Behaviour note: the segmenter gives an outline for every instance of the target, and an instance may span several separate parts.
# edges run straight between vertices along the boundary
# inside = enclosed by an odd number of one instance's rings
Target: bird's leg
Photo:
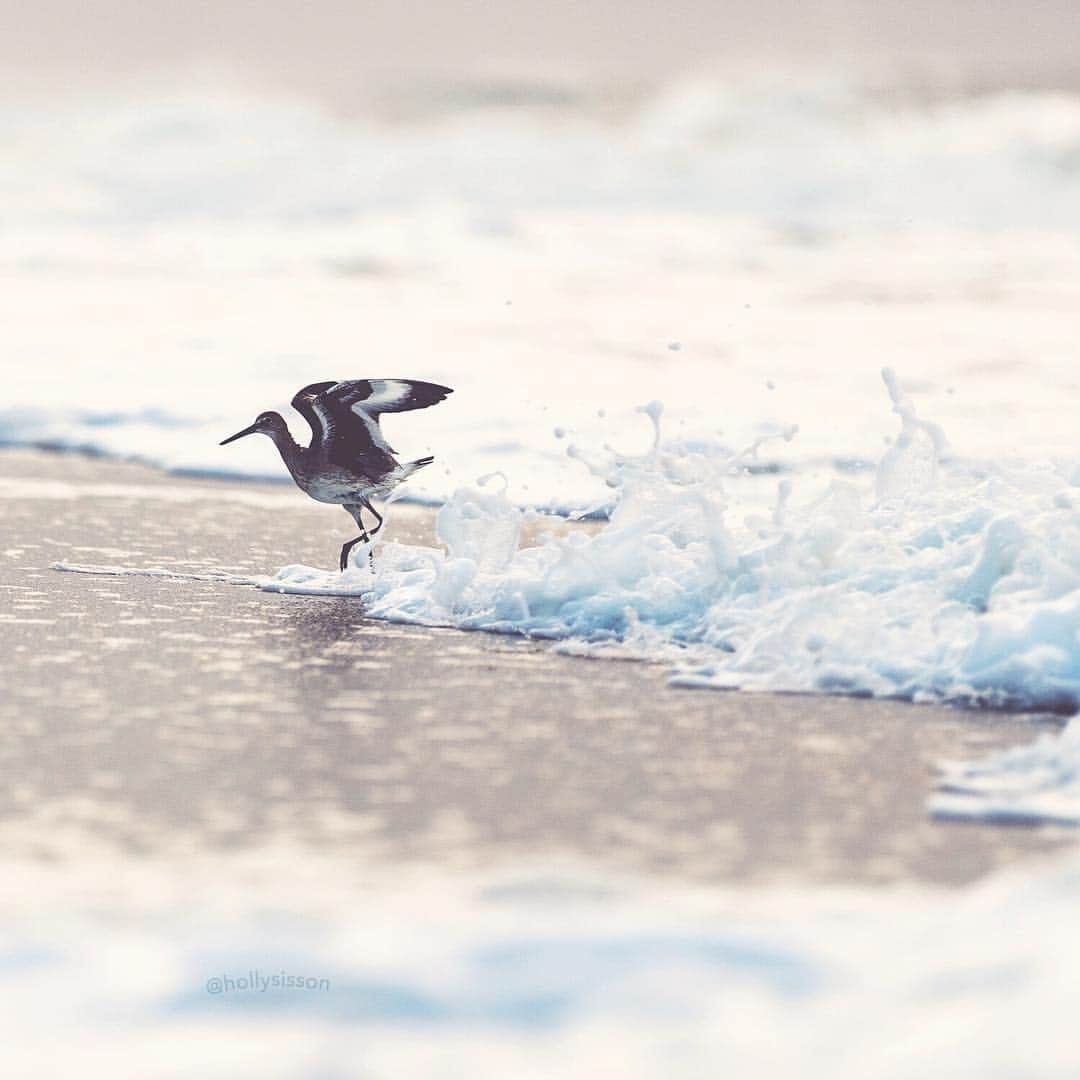
[[[355,545],[362,542],[366,544],[370,542],[370,538],[362,519],[362,511],[360,506],[346,506],[345,508],[353,517],[361,531],[360,535],[343,545],[340,556],[340,569],[342,573],[347,569],[349,554]],[[369,559],[373,560],[369,552]]]
[[[371,531],[370,535],[373,536],[381,529],[384,520],[368,499],[362,501],[362,506],[375,516],[377,523],[375,527]]]
[[[367,543],[369,539],[366,533],[344,544],[341,550],[340,561],[340,569],[343,573],[348,567],[348,560],[349,554],[354,546],[361,542]]]

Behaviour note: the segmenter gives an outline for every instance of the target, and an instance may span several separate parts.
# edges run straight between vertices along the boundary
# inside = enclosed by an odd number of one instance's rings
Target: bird
[[[281,414],[273,411],[262,412],[252,425],[226,438],[219,445],[223,446],[256,432],[271,437],[295,483],[314,500],[342,506],[355,520],[361,534],[342,545],[339,570],[347,570],[349,554],[356,543],[368,543],[383,525],[383,518],[371,503],[373,497],[385,498],[401,483],[435,460],[431,455],[401,464],[381,431],[379,420],[382,414],[423,409],[443,401],[454,390],[438,384],[410,379],[390,378],[318,382],[301,388],[290,404],[305,419],[313,432],[309,447],[298,445]],[[363,509],[376,518],[375,527],[369,530],[363,522]]]

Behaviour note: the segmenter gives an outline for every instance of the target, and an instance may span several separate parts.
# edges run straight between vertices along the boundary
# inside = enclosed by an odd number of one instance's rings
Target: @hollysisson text
[[[295,989],[328,991],[330,987],[330,979],[309,977],[287,973],[283,970],[273,974],[263,974],[257,970],[251,970],[244,975],[232,977],[226,975],[210,977],[205,984],[207,992],[214,995],[238,991],[249,992],[266,992],[271,989]]]

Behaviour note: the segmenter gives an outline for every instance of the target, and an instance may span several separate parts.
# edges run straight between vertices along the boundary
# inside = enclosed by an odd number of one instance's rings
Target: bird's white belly
[[[312,479],[301,485],[309,496],[319,501],[330,504],[354,504],[373,493],[372,487],[358,482],[355,477],[324,477]]]
[[[415,471],[415,466],[408,465],[398,467],[375,479],[343,471],[328,471],[313,475],[293,475],[297,483],[311,498],[328,504],[351,505],[373,497],[384,498]]]

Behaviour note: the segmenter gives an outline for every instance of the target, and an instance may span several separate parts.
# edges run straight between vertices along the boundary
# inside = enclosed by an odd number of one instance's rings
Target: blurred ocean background
[[[767,464],[797,467],[873,464],[894,432],[878,372],[891,366],[964,457],[1037,459],[1072,453],[1072,414],[1080,396],[1073,349],[1080,260],[1080,82],[1066,4],[1040,4],[1031,12],[984,3],[864,3],[617,6],[441,5],[422,19],[380,4],[154,6],[107,5],[92,15],[55,3],[15,13],[0,49],[12,78],[0,112],[1,439],[130,454],[174,468],[280,477],[280,464],[267,444],[217,449],[217,439],[314,379],[402,373],[457,386],[453,401],[423,419],[391,417],[392,437],[411,453],[435,452],[439,462],[409,486],[414,497],[439,499],[494,468],[505,472],[515,501],[566,511],[595,502],[601,489],[564,457],[568,441],[647,445],[633,406],[662,400],[666,433],[732,452],[798,424],[798,437],[766,447]]]
[[[866,694],[1073,713],[1080,701],[1080,366],[1080,25],[1071,2],[960,2],[441,4],[422,9],[386,3],[6,4],[0,41],[0,442],[136,457],[181,473],[280,478],[283,470],[269,442],[216,443],[312,380],[396,375],[449,383],[458,393],[435,411],[386,420],[390,441],[409,457],[434,452],[438,461],[409,487],[412,498],[450,505],[441,552],[390,550],[381,577],[339,585],[307,567],[265,568],[271,589],[361,592],[388,618],[541,634],[572,650],[660,658],[689,686]],[[35,913],[9,912],[0,976],[15,1002],[4,1022],[24,1075],[48,1075],[55,1026],[78,1033],[81,1071],[111,1076],[134,1048],[150,1075],[229,1075],[259,1047],[259,1076],[681,1075],[991,1076],[1074,1076],[1079,1061],[1071,1028],[1076,865],[976,888],[963,896],[709,895],[566,875],[477,881],[448,874],[356,885],[365,867],[327,866],[293,850],[259,864],[139,866],[75,841],[59,874],[22,868]],[[934,813],[987,820],[1080,821],[1079,741],[1072,727],[1026,750],[951,769]],[[551,585],[558,543],[482,565],[461,521],[515,531],[528,508],[611,517],[571,576]],[[268,966],[267,958],[333,982],[327,998],[208,998],[204,979]],[[297,867],[304,895],[283,889],[279,866]],[[472,491],[495,472],[503,495]],[[75,917],[71,893],[94,900]]]

